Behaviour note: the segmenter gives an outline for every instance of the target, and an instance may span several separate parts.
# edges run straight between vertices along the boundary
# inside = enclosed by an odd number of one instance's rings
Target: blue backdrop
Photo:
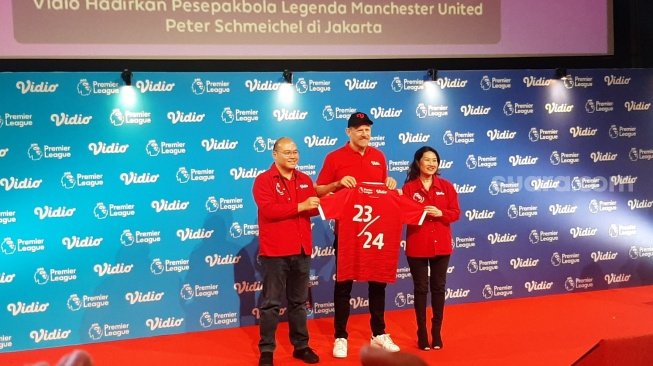
[[[462,210],[461,219],[453,225],[454,251],[449,269],[447,304],[466,303],[653,284],[653,232],[651,224],[653,200],[652,70],[571,70],[571,80],[553,80],[553,70],[496,70],[492,71],[441,71],[437,82],[427,81],[426,72],[344,72],[294,73],[294,84],[286,84],[279,73],[134,73],[134,86],[125,90],[119,73],[0,73],[0,352],[12,351],[250,325],[257,323],[261,278],[256,262],[258,225],[251,187],[255,176],[270,167],[272,145],[281,135],[293,138],[301,151],[300,169],[315,179],[326,153],[346,143],[346,118],[356,110],[366,111],[374,122],[372,145],[385,151],[391,176],[401,183],[415,150],[426,144],[440,151],[442,176],[456,184]],[[315,217],[310,318],[333,316],[333,223]],[[402,253],[395,283],[387,288],[387,309],[412,308],[412,280]],[[367,285],[354,286],[352,313],[367,313]]]

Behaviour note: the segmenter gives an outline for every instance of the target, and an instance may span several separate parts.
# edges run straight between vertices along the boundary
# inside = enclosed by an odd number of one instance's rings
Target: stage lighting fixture
[[[124,69],[121,74],[121,77],[123,81],[124,81],[126,86],[132,86],[132,82],[133,76],[132,72],[127,69]]]
[[[293,73],[289,70],[287,69],[283,71],[283,79],[284,79],[286,83],[292,84],[293,82]]]
[[[566,68],[562,68],[558,67],[560,68],[556,68],[555,72],[556,74],[556,78],[562,80],[567,80],[570,76],[568,73]]]
[[[438,71],[437,69],[429,69],[427,70],[427,74],[428,76],[430,81],[437,81],[438,77],[437,75]]]

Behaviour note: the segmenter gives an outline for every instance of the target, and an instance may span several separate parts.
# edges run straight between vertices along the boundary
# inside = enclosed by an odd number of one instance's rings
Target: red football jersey
[[[392,283],[396,282],[396,273],[398,262],[403,224],[421,225],[426,215],[423,206],[400,195],[395,190],[390,190],[382,183],[363,183],[354,188],[341,190],[334,194],[321,198],[319,210],[323,219],[338,219],[338,256],[336,274],[337,281],[353,280]]]

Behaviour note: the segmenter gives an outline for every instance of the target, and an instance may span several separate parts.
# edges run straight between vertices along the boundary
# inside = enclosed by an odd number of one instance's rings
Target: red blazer
[[[288,180],[282,177],[274,162],[269,169],[256,177],[253,186],[253,195],[258,208],[258,218],[260,250],[258,254],[264,256],[277,257],[301,254],[302,248],[305,255],[312,255],[312,234],[310,217],[318,214],[317,210],[298,212],[298,203],[305,201],[308,197],[317,197],[312,178],[295,169],[292,180]]]
[[[426,216],[425,222],[421,226],[413,225],[407,225],[406,242],[406,255],[410,257],[433,257],[437,255],[449,255],[453,252],[450,224],[458,220],[460,216],[460,211],[457,192],[451,183],[434,175],[432,185],[427,192],[419,178],[405,183],[402,189],[405,196],[425,206],[434,206],[442,211],[443,216],[439,217]]]

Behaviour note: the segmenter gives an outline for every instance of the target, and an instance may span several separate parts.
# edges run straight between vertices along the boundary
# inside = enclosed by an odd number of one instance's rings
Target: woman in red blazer
[[[429,146],[423,146],[415,152],[414,159],[407,173],[407,178],[402,189],[405,196],[424,205],[427,212],[427,218],[422,226],[408,225],[406,237],[406,254],[414,285],[414,303],[417,325],[418,347],[423,350],[441,349],[443,345],[441,334],[445,297],[446,276],[450,257],[453,249],[450,224],[458,220],[460,216],[460,211],[457,192],[451,182],[439,177],[438,169],[440,160],[438,152]],[[431,294],[431,303],[433,315],[431,322],[432,341],[429,345],[426,316],[427,295],[430,288]]]

